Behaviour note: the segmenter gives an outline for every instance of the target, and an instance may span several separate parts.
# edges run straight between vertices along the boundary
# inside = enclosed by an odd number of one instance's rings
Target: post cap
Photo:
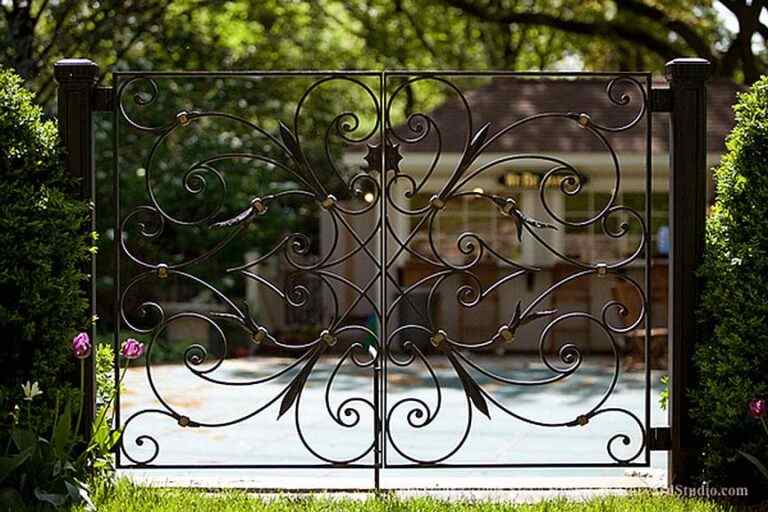
[[[99,68],[94,62],[88,59],[64,59],[57,61],[54,65],[54,76],[58,83],[67,80],[85,80],[96,81],[99,73]]]
[[[706,81],[710,75],[712,66],[708,60],[701,58],[676,58],[666,63],[665,68],[665,76],[669,82],[676,80],[688,82],[691,81]]]

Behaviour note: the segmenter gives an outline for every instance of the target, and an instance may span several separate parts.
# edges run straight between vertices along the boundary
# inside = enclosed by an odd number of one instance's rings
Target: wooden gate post
[[[90,60],[82,59],[63,59],[54,64],[54,75],[58,85],[58,121],[59,133],[65,149],[65,166],[68,172],[80,180],[79,197],[90,204],[90,231],[95,231],[95,179],[93,150],[94,146],[93,127],[94,95],[99,72],[98,66]],[[95,354],[84,360],[84,405],[82,427],[82,432],[86,439],[90,438],[96,406]],[[95,346],[95,326],[91,319],[95,314],[95,255],[92,255],[85,271],[91,277],[85,287],[89,302],[89,316],[88,333]]]
[[[695,476],[691,463],[694,447],[689,411],[688,390],[692,383],[693,372],[692,361],[695,344],[700,338],[696,315],[701,290],[695,273],[702,263],[705,239],[707,177],[706,148],[707,127],[706,118],[706,85],[710,72],[710,62],[697,58],[682,58],[673,60],[666,64],[666,77],[669,83],[671,96],[670,137],[669,211],[671,237],[669,293],[669,419],[671,432],[671,448],[668,458],[668,479],[670,486],[690,486]]]

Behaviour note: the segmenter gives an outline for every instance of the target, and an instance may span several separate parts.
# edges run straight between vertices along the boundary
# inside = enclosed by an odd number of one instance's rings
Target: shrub
[[[716,205],[708,218],[705,261],[700,273],[704,286],[700,316],[706,334],[697,347],[694,361],[699,385],[692,392],[694,423],[701,449],[697,458],[703,479],[717,485],[741,485],[760,482],[758,473],[736,450],[760,455],[768,452],[768,440],[760,430],[760,424],[749,417],[747,404],[751,398],[768,396],[768,249],[768,78],[764,78],[741,96],[735,108],[737,124],[727,140],[727,152],[715,174],[717,185]]]
[[[22,382],[31,379],[38,381],[47,394],[39,401],[39,408],[53,409],[53,389],[65,383],[76,383],[78,367],[72,359],[68,340],[90,320],[87,316],[87,300],[80,288],[86,276],[80,271],[89,251],[88,237],[83,231],[87,217],[87,208],[83,203],[70,198],[76,183],[65,174],[55,124],[43,120],[41,111],[33,102],[32,94],[23,88],[19,77],[9,71],[0,71],[0,225],[0,359],[4,368],[0,375],[0,389],[11,403],[20,399]]]

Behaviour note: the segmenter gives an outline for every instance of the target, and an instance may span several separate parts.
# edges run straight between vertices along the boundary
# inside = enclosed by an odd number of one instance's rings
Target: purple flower
[[[83,332],[80,332],[73,338],[72,343],[72,349],[76,358],[80,359],[84,359],[90,356],[92,347],[90,339],[87,333]]]
[[[765,399],[751,399],[748,405],[750,414],[755,418],[760,418],[765,417],[768,410],[768,405]]]
[[[143,355],[144,351],[144,344],[132,338],[128,338],[123,344],[121,349],[121,353],[123,357],[130,360],[134,360],[139,358]]]

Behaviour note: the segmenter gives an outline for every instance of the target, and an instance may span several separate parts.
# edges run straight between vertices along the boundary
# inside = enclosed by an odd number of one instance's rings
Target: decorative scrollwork
[[[403,252],[430,268],[430,272],[405,289],[398,288],[388,313],[418,290],[428,288],[425,316],[419,324],[391,325],[386,342],[388,359],[395,369],[419,365],[429,374],[435,397],[434,406],[419,398],[403,398],[390,405],[385,426],[389,443],[398,455],[415,464],[441,464],[455,456],[468,439],[475,411],[492,419],[498,411],[526,424],[552,428],[588,425],[591,418],[610,413],[626,415],[639,427],[639,437],[619,433],[606,442],[607,455],[616,464],[636,463],[646,446],[646,427],[632,411],[604,406],[616,387],[620,372],[620,350],[615,336],[637,329],[647,318],[644,288],[622,271],[642,256],[647,244],[647,219],[640,213],[618,202],[621,186],[621,165],[608,136],[635,128],[647,115],[646,89],[635,77],[623,76],[609,80],[606,87],[607,101],[618,107],[637,106],[629,122],[614,126],[603,124],[588,113],[552,112],[530,115],[500,127],[486,123],[475,130],[471,105],[461,89],[445,77],[433,76],[404,76],[390,97],[385,113],[388,135],[406,149],[426,142],[432,136],[430,163],[417,177],[394,168],[386,176],[383,196],[394,213],[408,218],[411,227],[406,236],[396,231],[388,218],[386,226],[395,245],[388,260],[389,269]],[[526,265],[492,245],[481,233],[466,231],[455,236],[455,254],[464,258],[460,263],[447,259],[437,241],[439,216],[454,201],[471,200],[488,202],[515,222],[518,242],[528,237],[558,259],[574,266],[579,270],[550,286],[526,304],[518,300],[508,319],[483,338],[463,340],[441,328],[434,314],[437,297],[445,301],[446,294],[437,290],[455,282],[456,307],[470,311],[516,280],[543,272],[542,268]],[[557,326],[574,321],[587,321],[605,338],[612,353],[613,373],[602,394],[575,419],[550,421],[524,416],[494,396],[476,375],[497,386],[546,386],[574,376],[583,366],[584,354],[576,343],[562,343],[552,357],[546,348]],[[561,157],[542,154],[513,154],[480,158],[504,137],[512,137],[520,127],[558,119],[565,123],[575,123],[604,148],[612,167],[613,182],[606,199],[588,219],[567,220],[560,207],[552,206],[549,189],[571,198],[583,192],[588,179],[584,172]],[[400,423],[396,432],[392,423],[398,414],[405,412],[406,426],[419,431],[436,421],[441,409],[443,383],[438,379],[433,360],[423,354],[410,339],[415,335],[426,336],[437,353],[445,357],[461,384],[467,399],[467,410],[455,444],[427,457],[406,448],[399,438],[407,435]],[[607,275],[630,284],[642,307],[628,318],[629,308],[617,300],[607,301],[598,316],[585,312],[562,312],[542,307],[561,287]],[[538,342],[538,358],[549,375],[533,380],[515,379],[490,370],[470,354],[514,342],[519,326],[530,323],[542,326]],[[520,161],[536,161],[548,166],[539,183],[539,202],[547,218],[533,218],[513,199],[473,188],[473,183],[495,169]],[[606,237],[613,240],[626,238],[633,222],[641,235],[629,255],[614,261],[581,261],[564,253],[543,235],[546,230],[601,228]],[[393,128],[394,104],[405,89],[430,80],[436,88],[447,89],[456,99],[452,104],[460,114],[451,114],[464,122],[442,128],[431,113],[406,111],[401,131],[410,131],[413,135],[404,134]],[[463,147],[450,174],[430,187],[438,191],[421,209],[403,206],[401,196],[409,199],[429,186],[439,162],[445,160],[442,130],[464,130]],[[478,272],[482,262],[490,258],[501,275],[491,283],[484,283]],[[616,444],[631,445],[638,446],[629,456],[619,455]],[[416,233],[426,231],[427,245],[420,247],[413,243]],[[397,346],[407,357],[398,356]]]
[[[648,115],[646,85],[628,74],[610,79],[605,88],[608,104],[631,112],[630,120],[612,126],[586,112],[545,112],[522,117],[505,126],[477,125],[469,98],[453,79],[435,74],[390,76],[339,73],[312,75],[291,112],[264,125],[245,115],[187,107],[164,112],[151,110],[173,93],[163,89],[160,74],[118,75],[116,122],[134,135],[153,138],[142,160],[146,202],[130,206],[116,224],[121,259],[131,267],[131,276],[119,291],[118,326],[149,337],[144,371],[158,407],[134,412],[124,422],[120,453],[135,466],[150,466],[162,459],[162,442],[155,434],[138,434],[140,417],[160,416],[185,428],[218,428],[240,424],[271,408],[277,421],[292,421],[300,443],[320,464],[382,466],[382,444],[413,465],[449,464],[473,433],[473,418],[494,420],[502,415],[541,428],[587,427],[593,419],[609,414],[626,417],[640,430],[637,438],[624,431],[606,440],[606,453],[612,464],[637,464],[646,447],[647,426],[631,411],[606,405],[621,376],[619,337],[643,326],[649,316],[646,290],[624,270],[648,253],[648,217],[620,202],[622,169],[611,137],[637,127]],[[538,244],[556,259],[578,269],[531,298],[507,303],[500,322],[469,340],[443,327],[433,313],[438,301],[453,300],[463,311],[482,306],[495,295],[545,271],[472,230],[456,234],[449,251],[438,240],[440,223],[451,209],[471,199],[513,225],[516,242]],[[224,249],[267,220],[279,220],[281,209],[297,206],[316,213],[323,227],[319,234],[285,231],[256,255],[221,270],[221,275],[247,281],[287,311],[303,311],[320,302],[324,307],[319,324],[305,330],[306,340],[290,340],[215,283],[198,276],[201,264],[212,264]],[[537,387],[565,381],[582,370],[586,356],[577,343],[552,342],[557,327],[576,320],[592,325],[609,346],[613,371],[605,390],[575,418],[548,420],[524,415],[493,394],[491,387]],[[199,322],[212,334],[211,344],[189,343],[182,352],[185,371],[207,385],[245,388],[280,384],[280,391],[256,406],[213,422],[169,402],[157,384],[152,360],[170,327],[183,322]],[[523,127],[546,121],[578,126],[606,152],[612,182],[606,200],[588,218],[570,220],[552,200],[552,192],[569,199],[585,192],[587,173],[560,155],[490,153],[497,144]],[[324,414],[341,433],[375,423],[363,445],[342,456],[318,445],[303,425],[302,397],[326,360],[334,361],[323,385]],[[161,156],[175,138],[222,122],[246,131],[254,138],[251,146],[212,154],[184,165],[167,165]],[[416,453],[402,441],[408,431],[425,431],[446,413],[444,386],[435,358],[456,377],[466,403],[455,442],[430,455]],[[561,311],[547,304],[559,289],[598,277],[628,284],[641,306],[638,312],[617,299],[605,302],[599,314]],[[536,352],[545,375],[534,379],[515,378],[487,368],[475,354],[515,343],[523,326],[539,328]],[[265,376],[233,379],[222,371],[231,346],[228,334],[232,327],[245,334],[253,344],[294,354],[289,361]],[[534,214],[514,197],[473,186],[501,167],[533,160],[546,168],[538,185],[539,210]],[[628,240],[630,233],[640,233],[625,257],[595,261],[570,256],[550,240],[552,232],[599,228],[608,241]],[[438,117],[426,111],[394,113],[399,103],[418,85],[429,85],[454,101],[461,115],[452,126],[441,126]],[[178,282],[205,293],[216,307],[211,310],[173,312],[161,300],[145,297],[154,285]],[[380,372],[389,365],[394,371],[420,367],[431,397],[406,396],[387,403],[387,382]],[[226,165],[234,162],[269,176],[283,176],[280,187],[256,191],[232,190]],[[184,230],[205,234],[211,242],[190,255],[159,256],[163,238]],[[374,384],[371,394],[338,394],[339,375],[349,370],[368,374]],[[413,283],[404,285],[396,270],[405,256],[429,269]],[[334,97],[323,124],[306,116],[313,98],[325,92]],[[408,165],[408,147],[429,143],[432,151],[416,173]],[[441,174],[450,160],[444,153],[449,131],[463,134],[460,151],[446,174]],[[190,214],[178,213],[165,203],[169,186],[195,206]],[[339,158],[339,146],[363,151],[359,169],[350,170]],[[336,107],[338,87],[356,90],[358,103],[349,108]],[[401,324],[397,310],[406,303],[421,316],[418,322]],[[377,326],[363,325],[353,316],[359,307],[371,312]],[[371,269],[363,279],[344,270],[352,260]],[[479,267],[491,260],[500,273],[488,283]],[[280,261],[279,277],[261,271],[264,264]],[[414,307],[416,290],[427,290],[425,307]],[[415,207],[414,199],[429,192],[427,203]],[[426,348],[419,348],[416,338],[430,340]],[[414,243],[418,233],[425,233],[423,245]],[[619,444],[633,448],[623,456]]]
[[[343,143],[381,144],[377,137],[381,115],[377,87],[370,87],[371,77],[336,75],[316,77],[298,100],[289,125],[280,121],[275,131],[261,127],[246,117],[230,113],[189,108],[169,113],[165,122],[139,121],[133,110],[137,109],[158,120],[163,113],[147,111],[160,103],[162,79],[152,76],[132,76],[119,85],[117,97],[119,123],[154,138],[143,164],[148,203],[132,207],[121,219],[119,227],[122,256],[141,270],[121,290],[119,308],[122,324],[134,332],[151,335],[146,354],[145,370],[150,388],[161,408],[135,412],[125,422],[121,452],[131,463],[142,466],[158,464],[163,452],[160,439],[155,435],[134,435],[139,419],[151,415],[167,416],[182,427],[215,428],[239,424],[276,405],[278,419],[293,410],[297,435],[309,453],[327,464],[349,464],[369,456],[374,446],[373,436],[355,455],[342,457],[313,446],[303,429],[300,412],[302,396],[319,359],[330,353],[339,338],[364,337],[378,347],[377,333],[348,319],[353,308],[344,309],[338,297],[340,287],[377,309],[372,289],[379,277],[359,285],[339,274],[336,267],[360,253],[376,260],[368,245],[381,231],[377,220],[367,233],[357,234],[350,219],[375,212],[380,200],[380,179],[370,170],[346,178],[331,148],[337,139]],[[258,258],[224,270],[224,274],[250,280],[290,309],[305,310],[311,302],[330,297],[330,313],[313,339],[299,343],[283,340],[253,316],[247,303],[239,304],[212,283],[195,275],[199,265],[216,257],[250,227],[275,214],[283,203],[302,203],[326,216],[331,230],[323,233],[332,240],[326,253],[312,255],[313,234],[288,231]],[[178,322],[202,322],[213,335],[213,346],[193,342],[184,349],[183,362],[190,374],[212,386],[254,387],[265,384],[283,382],[282,391],[264,403],[219,421],[207,421],[170,404],[156,381],[152,359],[167,330]],[[159,157],[177,133],[223,121],[251,132],[260,143],[247,150],[216,153],[187,165],[180,175],[181,193],[199,200],[194,217],[170,211],[162,202],[168,194],[158,173],[174,172]],[[326,167],[322,170],[305,151],[303,111],[313,95],[333,93],[339,85],[357,89],[369,103],[333,115],[326,125],[323,143]],[[253,343],[295,353],[296,357],[266,376],[236,380],[221,371],[230,346],[227,331],[232,326],[248,334]],[[366,351],[360,343],[352,343],[338,361],[326,385],[326,404],[329,417],[342,429],[358,429],[366,411],[373,417],[377,406],[366,396],[346,398],[332,407],[334,383],[338,374],[354,367],[372,373],[379,353]],[[222,164],[235,161],[250,163],[282,173],[293,186],[254,196],[238,212],[228,213],[224,203],[231,191]],[[169,314],[161,301],[137,299],[157,279],[169,279],[206,292],[219,306],[211,312],[189,311]],[[219,240],[190,258],[159,261],[151,259],[153,252],[142,249],[147,244],[158,244],[170,228],[206,230]],[[282,283],[257,272],[260,264],[278,256],[291,271]],[[340,184],[348,197],[360,197],[363,189],[368,194],[362,208],[335,199]],[[337,247],[341,235],[352,236],[353,242],[344,254],[338,254]],[[307,285],[310,277],[320,282],[320,289]],[[133,455],[133,449],[143,449],[142,455]],[[369,114],[362,132],[366,108]],[[129,107],[129,93],[134,93]]]

